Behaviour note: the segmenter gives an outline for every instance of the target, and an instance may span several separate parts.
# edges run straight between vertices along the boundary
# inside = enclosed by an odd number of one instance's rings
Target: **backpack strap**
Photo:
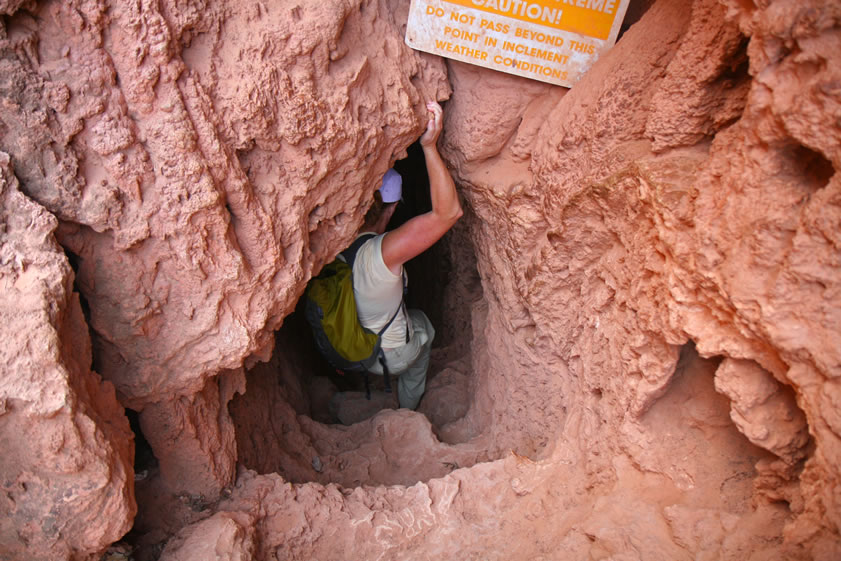
[[[355,261],[356,255],[363,244],[377,235],[373,233],[367,233],[361,235],[345,250],[340,253],[340,254],[352,270]]]
[[[388,369],[384,353],[381,347],[379,350],[379,361],[382,367],[383,371],[384,385],[384,389],[385,393],[392,393],[390,378],[390,373]],[[368,391],[367,386],[366,387],[366,391]],[[369,391],[368,395],[371,396]],[[370,396],[368,399],[370,400]]]

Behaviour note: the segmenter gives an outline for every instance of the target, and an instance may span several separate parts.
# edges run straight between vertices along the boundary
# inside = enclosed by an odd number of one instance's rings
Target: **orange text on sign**
[[[471,8],[561,30],[568,31],[603,40],[608,38],[616,13],[619,0],[443,0],[449,3]]]

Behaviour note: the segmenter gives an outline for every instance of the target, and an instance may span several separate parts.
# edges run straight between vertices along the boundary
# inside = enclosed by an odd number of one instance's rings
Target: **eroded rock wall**
[[[833,416],[834,358],[833,342],[838,339],[836,294],[839,278],[834,224],[839,215],[835,117],[838,56],[829,52],[839,36],[834,6],[773,4],[762,7],[699,2],[657,2],[575,88],[565,92],[455,63],[449,64],[454,93],[448,107],[446,149],[477,222],[473,232],[488,309],[473,360],[477,389],[464,424],[482,425],[508,457],[406,489],[345,491],[308,485],[282,491],[271,478],[241,479],[238,497],[222,507],[253,512],[257,496],[284,494],[287,511],[263,519],[265,535],[316,535],[316,542],[278,539],[263,546],[294,558],[328,558],[335,547],[362,557],[401,559],[426,555],[495,558],[577,559],[590,556],[638,559],[745,558],[835,559],[839,554],[836,453],[838,433],[825,419]],[[302,518],[321,503],[342,532]],[[795,107],[784,91],[801,87],[808,102]],[[821,125],[813,116],[812,103],[829,110]]]
[[[252,512],[280,500],[283,505],[254,524],[266,541],[260,554],[326,559],[336,551],[362,558],[473,557],[487,559],[836,559],[841,553],[837,505],[839,432],[835,426],[838,324],[838,142],[838,7],[824,3],[738,3],[703,1],[654,2],[640,22],[569,92],[449,62],[454,94],[447,106],[446,151],[475,219],[472,233],[485,295],[473,348],[474,393],[464,426],[482,426],[497,452],[511,450],[504,458],[406,488],[348,490],[311,484],[287,488],[274,476],[243,476],[223,511]],[[191,551],[185,542],[175,541],[168,553],[177,559]],[[326,514],[328,523],[311,519],[314,509]]]
[[[53,215],[21,193],[8,155],[0,151],[0,309],[3,342],[0,348],[0,543],[0,559],[68,559],[103,549],[129,531],[136,510],[132,470],[133,452],[132,433],[112,385],[91,370],[91,345],[78,294],[73,291],[73,271],[53,235],[58,223]]]
[[[350,242],[384,171],[424,129],[426,99],[445,99],[449,92],[443,60],[418,55],[403,44],[402,31],[408,4],[391,8],[384,2],[111,2],[85,1],[2,2],[0,10],[0,148],[8,153],[22,192],[58,218],[57,238],[71,256],[93,336],[93,367],[115,387],[122,406],[140,411],[169,492],[187,492],[189,505],[206,504],[231,483],[236,471],[236,453],[227,406],[243,368],[270,357],[275,331],[295,305],[309,277]],[[82,558],[120,537],[132,524],[131,441],[124,416],[118,415],[120,441],[103,466],[113,465],[116,491],[102,483],[100,500],[121,505],[97,510],[113,515],[94,538],[59,535],[49,528],[39,537],[26,538],[35,547],[38,539],[57,542],[56,558]],[[44,457],[21,455],[2,474],[14,486],[18,470],[39,470]],[[47,492],[32,508],[50,510],[57,499]],[[76,451],[69,445],[63,453],[86,458],[91,452],[84,444]],[[62,269],[66,301],[74,276]],[[111,410],[90,429],[105,431]],[[58,509],[58,528],[75,515]],[[9,517],[10,533],[22,521]],[[10,371],[8,376],[40,375]],[[77,328],[86,324],[77,313]]]
[[[488,333],[488,352],[505,371],[526,371],[562,394],[568,413],[560,442],[590,442],[592,467],[606,467],[603,455],[627,455],[643,471],[666,474],[680,487],[699,487],[701,472],[675,466],[667,451],[645,420],[673,384],[681,347],[691,340],[704,357],[729,357],[716,376],[720,390],[733,400],[731,417],[751,440],[776,455],[757,460],[757,501],[786,501],[792,512],[784,531],[787,554],[829,559],[839,554],[838,457],[841,432],[833,421],[837,407],[839,253],[838,96],[838,6],[824,3],[751,5],[711,2],[657,2],[592,71],[547,111],[533,113],[554,94],[517,95],[502,93],[480,111],[471,111],[470,91],[485,91],[486,85],[473,68],[451,65],[455,94],[450,105],[451,131],[469,114],[467,136],[448,134],[447,147],[482,225],[474,235],[486,291],[493,294]],[[488,416],[503,424],[521,422],[503,414],[513,408],[555,409],[553,392],[521,392],[518,381],[500,373]],[[505,123],[506,144],[499,152],[477,153],[483,127]],[[523,173],[486,180],[487,170],[521,165]],[[542,417],[528,431],[552,435]],[[557,362],[570,371],[557,383]],[[815,450],[804,436],[804,415]],[[721,555],[734,554],[723,540]],[[759,408],[774,409],[773,421]],[[523,120],[511,119],[512,108]]]
[[[148,403],[200,392],[206,379],[225,368],[238,368],[249,355],[268,358],[275,330],[300,296],[306,279],[352,237],[382,171],[422,130],[423,100],[449,94],[441,60],[422,58],[403,45],[400,26],[385,5],[375,2],[239,4],[196,2],[45,2],[17,12],[4,22],[3,146],[10,152],[27,193],[62,219],[61,242],[79,258],[79,283],[91,307],[90,322],[97,335],[99,369],[115,384],[124,402],[139,410]]]
[[[9,153],[22,192],[59,218],[58,238],[78,265],[78,287],[90,307],[94,369],[114,384],[122,404],[138,409],[161,459],[161,478],[149,481],[149,497],[183,490],[184,510],[159,513],[164,523],[148,528],[165,499],[150,499],[139,523],[163,559],[238,558],[336,559],[480,558],[485,559],[836,559],[840,557],[839,285],[840,54],[841,8],[834,2],[655,1],[603,59],[570,91],[412,52],[401,42],[408,2],[349,1],[332,3],[86,2],[0,3],[0,148]],[[270,357],[274,331],[292,310],[308,278],[351,239],[381,173],[421,133],[424,98],[447,98],[443,148],[464,197],[484,298],[471,305],[470,405],[464,417],[448,425],[439,444],[425,419],[407,411],[388,412],[348,429],[330,429],[303,416],[268,376],[252,387],[259,405],[280,401],[266,422],[285,437],[265,443],[286,476],[236,471],[227,405],[247,369]],[[99,403],[91,422],[109,444],[95,450],[68,446],[51,453],[128,471],[132,453],[107,383],[100,384],[86,357],[69,360],[90,387],[80,403]],[[90,496],[113,501],[114,517],[83,540],[31,529],[40,550],[64,559],[93,556],[131,524],[130,484],[118,477]],[[76,314],[65,264],[61,291],[34,288]],[[3,467],[3,479],[42,468],[39,458],[25,456]],[[58,521],[102,512],[72,499]],[[4,533],[31,528],[13,518]],[[33,501],[47,512],[58,500]],[[249,459],[269,471],[273,460]],[[19,367],[3,379],[21,380]]]

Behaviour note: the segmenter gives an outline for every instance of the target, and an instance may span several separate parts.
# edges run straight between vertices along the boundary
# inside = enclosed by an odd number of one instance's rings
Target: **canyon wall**
[[[3,325],[3,343],[0,349],[0,475],[0,559],[70,559],[82,553],[100,550],[122,537],[131,527],[136,510],[132,484],[132,435],[122,407],[117,401],[113,385],[91,371],[91,345],[78,294],[73,291],[73,273],[54,235],[58,223],[54,216],[20,192],[8,154],[0,153],[0,319]]]
[[[0,559],[95,559],[134,524],[139,559],[272,559],[836,559],[841,558],[841,345],[841,90],[841,5],[824,2],[676,0],[637,3],[635,23],[570,91],[415,52],[402,43],[409,2],[347,0],[327,3],[133,1],[0,2],[0,141],[4,230],[1,238],[5,369],[0,380],[0,440],[3,444]],[[456,265],[449,305],[461,307],[470,355],[440,365],[443,379],[465,379],[466,412],[438,423],[434,386],[423,404],[435,426],[418,413],[388,410],[352,427],[326,426],[310,418],[296,381],[277,385],[301,368],[293,341],[274,350],[275,332],[294,309],[308,279],[352,239],[381,175],[423,131],[425,99],[447,100],[442,147],[468,211],[450,244],[474,247],[480,283]],[[159,464],[151,479],[132,482],[133,446],[122,407],[134,410]]]

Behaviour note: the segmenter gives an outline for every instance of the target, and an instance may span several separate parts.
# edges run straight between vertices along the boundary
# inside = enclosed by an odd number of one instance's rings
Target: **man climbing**
[[[412,218],[396,229],[386,232],[387,225],[402,195],[402,177],[391,168],[384,176],[381,187],[375,194],[375,200],[357,237],[369,233],[378,234],[359,247],[353,266],[353,284],[360,324],[377,333],[392,319],[391,324],[382,335],[382,344],[388,373],[398,375],[398,400],[401,408],[416,409],[424,392],[431,345],[436,331],[422,310],[407,310],[402,304],[405,274],[403,268],[404,264],[430,247],[446,233],[463,214],[453,180],[437,149],[437,142],[443,127],[443,110],[437,102],[429,101],[426,106],[431,115],[425,131],[420,140],[429,178],[432,210]],[[382,364],[377,363],[370,372],[383,375]]]

